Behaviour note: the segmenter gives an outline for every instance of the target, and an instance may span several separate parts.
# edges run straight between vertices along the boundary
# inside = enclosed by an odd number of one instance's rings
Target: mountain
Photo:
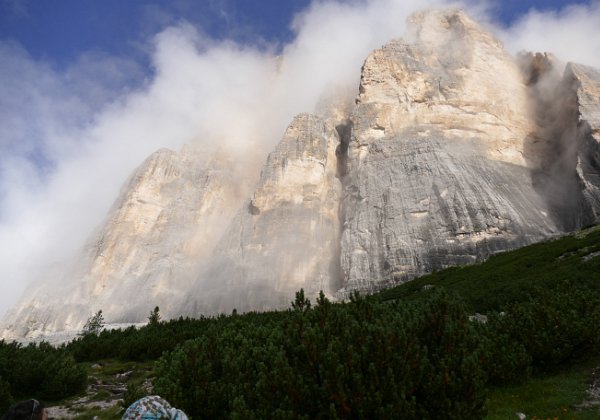
[[[576,109],[573,113],[577,123],[577,139],[576,166],[577,176],[584,198],[587,219],[597,221],[600,217],[600,70],[576,64],[569,63],[565,72],[565,79],[571,86],[576,95],[572,107]]]
[[[338,266],[340,229],[339,210],[342,191],[336,154],[339,138],[337,131],[321,117],[301,113],[288,127],[281,141],[269,155],[251,199],[245,203],[230,223],[227,230],[217,245],[205,268],[197,279],[184,304],[188,314],[230,312],[234,308],[243,311],[286,307],[296,291],[303,287],[309,295],[317,295],[321,289],[331,295],[338,287],[339,270]]]
[[[509,55],[498,40],[460,10],[431,10],[411,16],[406,38],[393,40],[370,54],[363,64],[356,104],[346,113],[332,102],[321,115],[302,114],[295,117],[255,178],[236,173],[234,158],[223,151],[210,155],[189,146],[179,152],[160,150],[148,158],[125,185],[111,212],[76,260],[57,274],[34,283],[3,321],[3,337],[33,337],[57,331],[80,329],[89,316],[101,308],[108,323],[142,322],[157,304],[165,317],[284,308],[301,287],[312,297],[322,290],[330,297],[343,298],[353,291],[370,292],[384,289],[443,268],[480,261],[496,253],[530,244],[600,220],[600,71],[573,62],[564,67],[549,54],[524,54],[516,58]]]

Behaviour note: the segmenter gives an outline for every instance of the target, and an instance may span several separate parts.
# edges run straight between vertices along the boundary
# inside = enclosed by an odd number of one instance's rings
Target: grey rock
[[[592,252],[586,255],[582,256],[582,261],[585,262],[589,261],[595,258],[600,257],[600,251],[595,251],[597,252]]]
[[[488,318],[486,315],[478,313],[473,314],[475,315],[470,315],[468,318],[470,321],[485,324],[488,322]]]
[[[600,219],[600,70],[578,64],[569,63],[565,71],[565,79],[570,82],[576,92],[577,126],[578,133],[577,144],[577,164],[576,169],[581,185],[586,204],[587,223],[597,223]]]
[[[532,243],[557,232],[543,200],[538,196],[531,183],[531,172],[527,168],[481,157],[473,143],[448,142],[443,133],[432,131],[428,138],[405,130],[397,137],[372,141],[360,166],[348,175],[344,204],[346,215],[342,237],[341,265],[346,283],[343,293],[350,290],[374,291],[406,281],[420,275],[451,266],[475,263],[495,253]]]
[[[589,381],[588,389],[586,391],[586,398],[580,403],[574,405],[573,407],[578,410],[588,410],[593,409],[600,406],[600,367],[595,367],[592,371],[590,380]]]
[[[102,309],[105,321],[109,323],[146,321],[150,311],[158,304],[165,319],[181,314],[178,304],[185,295],[198,268],[198,258],[207,258],[224,229],[220,222],[233,216],[245,193],[243,183],[236,176],[227,157],[218,154],[207,160],[200,152],[188,148],[179,153],[164,149],[153,154],[140,166],[124,186],[108,217],[92,237],[74,264],[31,287],[20,302],[4,319],[4,337],[32,337],[53,332],[81,330],[87,319],[98,310]]]
[[[321,289],[329,296],[338,286],[338,269],[340,224],[338,212],[342,184],[337,177],[336,148],[339,142],[337,131],[315,115],[302,114],[297,116],[289,126],[281,141],[268,157],[261,174],[260,180],[251,200],[240,210],[217,247],[208,265],[199,277],[194,289],[184,306],[191,314],[239,311],[272,309],[289,307],[295,292],[303,288],[308,296],[315,297]]]
[[[357,106],[351,116],[352,133],[348,148],[347,174],[344,180],[344,229],[342,235],[341,267],[345,283],[340,295],[356,290],[371,292],[407,281],[417,276],[447,267],[481,261],[494,253],[526,245],[558,232],[549,207],[533,186],[532,172],[525,152],[528,136],[536,127],[523,117],[529,114],[526,91],[520,71],[498,43],[461,12],[427,12],[414,18],[416,38],[414,42],[393,41],[371,55],[364,64]]]

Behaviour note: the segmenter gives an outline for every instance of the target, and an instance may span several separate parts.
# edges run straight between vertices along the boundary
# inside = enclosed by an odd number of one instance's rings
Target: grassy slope
[[[584,257],[600,251],[600,225],[583,231],[576,235],[531,245],[520,249],[496,255],[482,264],[451,268],[419,278],[394,288],[381,292],[373,297],[382,301],[417,298],[424,285],[441,286],[456,293],[462,297],[473,312],[485,313],[491,310],[500,310],[506,303],[523,301],[534,287],[550,287],[557,282],[564,279],[586,282],[591,287],[600,288],[600,256],[586,261]]]
[[[526,413],[528,419],[567,419],[588,420],[600,418],[600,408],[593,409],[579,410],[573,406],[581,403],[586,397],[586,392],[592,369],[600,365],[600,356],[562,369],[554,374],[534,377],[525,383],[516,386],[490,387],[487,402],[488,413],[487,420],[517,419],[516,412]]]
[[[485,313],[491,310],[499,310],[507,303],[525,300],[527,293],[535,287],[549,287],[556,282],[566,278],[587,283],[591,287],[600,287],[600,256],[584,261],[584,257],[600,251],[600,226],[583,231],[577,235],[537,244],[494,256],[484,263],[470,266],[446,269],[374,295],[370,298],[382,301],[401,299],[418,299],[425,294],[419,293],[426,284],[445,288],[461,296],[473,312]],[[490,388],[488,398],[488,419],[498,419],[517,418],[516,412],[525,412],[528,419],[534,418],[583,419],[600,418],[600,410],[575,411],[572,406],[583,400],[592,368],[600,365],[600,355],[593,359],[544,377],[534,377],[526,383],[515,386]],[[90,418],[99,414],[98,410],[81,411],[79,419]],[[103,412],[100,418],[119,418],[120,413],[116,412]],[[111,363],[105,368],[110,369]]]
[[[594,226],[575,235],[533,245],[494,256],[482,264],[451,268],[419,278],[394,288],[377,293],[373,298],[382,301],[401,299],[419,299],[424,286],[443,287],[461,296],[473,312],[486,313],[493,310],[500,310],[508,303],[526,300],[528,293],[536,287],[549,287],[563,279],[584,282],[591,287],[600,288],[600,256],[593,253],[600,253],[600,226]],[[584,399],[592,369],[600,365],[600,354],[593,359],[564,369],[552,375],[533,378],[521,385],[489,388],[487,420],[517,418],[516,412],[526,413],[528,419],[600,419],[600,409],[579,411],[571,407]]]

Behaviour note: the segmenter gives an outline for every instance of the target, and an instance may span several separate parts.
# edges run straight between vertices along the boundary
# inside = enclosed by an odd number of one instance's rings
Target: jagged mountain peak
[[[444,267],[477,262],[497,252],[522,246],[598,220],[600,209],[600,144],[600,72],[584,66],[569,63],[563,77],[548,55],[532,55],[516,60],[505,51],[500,42],[459,9],[423,11],[410,16],[408,33],[371,52],[363,64],[355,105],[348,109],[344,95],[332,91],[318,108],[322,114],[300,114],[293,119],[279,143],[263,160],[262,171],[251,176],[237,167],[234,154],[226,150],[208,151],[188,147],[179,152],[162,149],[150,156],[125,184],[113,208],[74,264],[50,282],[38,282],[4,320],[4,337],[31,336],[81,327],[89,316],[101,308],[108,322],[136,322],[145,319],[149,311],[158,305],[164,317],[285,308],[300,287],[311,297],[323,290],[328,296],[343,298],[351,291],[375,291]]]
[[[525,138],[536,129],[530,118],[528,98],[520,68],[502,47],[501,43],[485,31],[460,10],[443,11],[433,10],[413,15],[410,19],[413,36],[406,39],[396,39],[370,54],[363,66],[357,103],[363,108],[356,112],[365,114],[371,108],[381,109],[374,127],[370,127],[373,136],[414,126],[424,132],[432,128],[444,130],[450,137],[463,138],[478,138],[480,146],[486,149],[486,154],[490,158],[520,165],[528,165]]]

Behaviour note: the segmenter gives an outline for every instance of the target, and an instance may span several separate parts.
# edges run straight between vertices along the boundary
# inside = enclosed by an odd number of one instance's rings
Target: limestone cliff
[[[322,290],[330,296],[345,297],[350,290],[375,291],[444,267],[477,262],[495,253],[525,245],[600,220],[600,71],[571,63],[563,74],[547,55],[531,55],[518,61],[506,53],[500,42],[459,10],[430,11],[412,15],[406,38],[394,40],[371,53],[363,64],[356,104],[333,100],[321,105],[322,115],[300,114],[292,121],[275,149],[267,157],[257,184],[253,176],[241,176],[232,157],[225,153],[210,153],[187,148],[178,153],[162,149],[147,159],[126,184],[110,213],[76,261],[32,286],[5,319],[3,337],[20,337],[79,328],[91,314],[102,308],[108,322],[134,322],[142,320],[158,304],[164,317],[289,307],[295,291],[303,287],[310,297]]]
[[[322,290],[330,295],[338,286],[339,233],[340,225],[338,210],[342,185],[337,177],[336,148],[340,141],[335,129],[315,115],[301,114],[290,124],[278,146],[268,156],[252,198],[237,214],[211,258],[207,268],[201,274],[185,306],[191,314],[238,310],[261,310],[288,307],[296,291],[302,288],[312,297]]]
[[[578,132],[577,145],[577,164],[576,169],[582,188],[586,204],[585,208],[587,216],[585,222],[589,223],[600,222],[600,70],[577,64],[569,64],[565,72],[565,79],[571,83],[576,93],[577,125]]]
[[[179,315],[177,304],[190,288],[189,280],[196,269],[195,260],[208,257],[222,230],[221,220],[232,217],[244,194],[244,186],[230,169],[231,163],[226,157],[217,155],[206,161],[202,153],[186,148],[180,153],[164,149],[156,152],[145,161],[125,185],[108,218],[91,239],[75,264],[56,276],[30,288],[19,306],[6,316],[5,324],[11,335],[30,336],[45,332],[80,329],[90,315],[102,308],[108,322],[142,322],[154,306],[159,305],[164,317]]]
[[[525,245],[557,232],[549,207],[533,187],[531,167],[537,167],[541,151],[528,144],[537,127],[530,117],[527,91],[523,77],[514,59],[507,55],[499,42],[461,12],[434,11],[415,15],[411,20],[413,41],[396,40],[373,52],[366,60],[363,68],[357,105],[350,117],[352,133],[348,146],[348,166],[344,186],[345,219],[342,240],[341,265],[346,290],[377,290],[441,268],[478,261],[496,252]]]

